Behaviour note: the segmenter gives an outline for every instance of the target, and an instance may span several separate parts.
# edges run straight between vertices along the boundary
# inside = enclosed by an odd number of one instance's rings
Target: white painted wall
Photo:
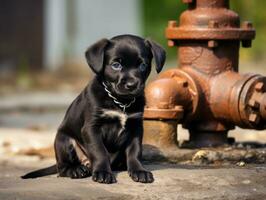
[[[52,70],[59,66],[62,62],[64,57],[64,43],[66,39],[66,35],[65,31],[66,27],[66,20],[65,14],[66,16],[65,7],[65,0],[46,0],[45,3],[44,10],[45,8],[44,15],[44,27],[44,66],[45,66]]]
[[[105,37],[109,38],[116,35],[125,33],[138,34],[140,33],[140,19],[138,11],[138,1],[134,0],[77,0],[77,10],[79,11],[77,14],[77,21],[79,22],[77,25],[77,35],[75,43],[75,52],[77,56],[84,52],[84,50],[89,45],[102,38]]]
[[[65,59],[80,59],[85,61],[84,57],[84,53],[87,47],[98,40],[104,37],[110,38],[116,35],[127,33],[141,35],[141,19],[140,0],[46,0],[45,13],[45,56],[44,54],[45,62],[45,66],[52,70],[56,68],[63,63]]]

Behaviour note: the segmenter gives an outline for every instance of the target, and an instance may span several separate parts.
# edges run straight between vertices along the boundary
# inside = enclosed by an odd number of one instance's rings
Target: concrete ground
[[[0,165],[1,174],[0,175],[0,199],[11,200],[15,199],[26,200],[33,200],[62,199],[67,200],[78,199],[131,199],[180,199],[185,200],[189,199],[232,200],[252,200],[266,200],[266,165],[253,165],[242,167],[224,167],[218,168],[214,167],[171,164],[162,163],[158,164],[149,164],[145,166],[152,171],[156,180],[151,184],[144,184],[133,182],[126,172],[115,172],[117,177],[118,182],[114,184],[110,185],[101,184],[93,182],[90,178],[75,180],[67,178],[58,178],[54,175],[36,179],[24,180],[20,178],[21,175],[31,170],[51,164],[51,160],[37,161],[39,162],[31,161],[26,162],[32,164],[31,166],[23,164],[23,165],[7,163]]]
[[[68,178],[58,178],[54,175],[36,179],[30,179],[24,180],[19,177],[32,170],[49,166],[55,163],[52,150],[53,137],[55,131],[36,131],[24,129],[6,129],[0,128],[0,172],[0,199],[7,200],[19,199],[20,200],[41,200],[54,199],[56,200],[103,199],[179,199],[184,200],[189,199],[232,200],[236,199],[247,200],[266,200],[266,148],[250,149],[241,148],[237,149],[229,147],[222,149],[176,149],[166,153],[154,151],[144,146],[144,155],[146,168],[152,171],[155,178],[155,182],[151,184],[144,184],[133,182],[126,172],[115,172],[117,177],[117,184],[106,185],[93,182],[91,178],[87,178],[78,180],[72,180]],[[165,155],[172,159],[167,161],[162,157]],[[253,161],[257,163],[262,164],[253,164]]]
[[[4,97],[0,101],[0,199],[7,200],[27,200],[58,199],[62,200],[83,199],[176,199],[184,200],[189,199],[206,199],[217,200],[223,199],[266,200],[266,145],[259,148],[237,146],[237,148],[228,147],[221,149],[176,149],[167,153],[156,150],[157,154],[149,150],[144,152],[145,166],[153,172],[156,181],[151,184],[144,184],[133,182],[128,176],[126,172],[116,172],[118,183],[110,185],[105,185],[94,182],[89,178],[78,180],[73,180],[66,178],[59,178],[55,175],[31,180],[24,180],[19,177],[32,170],[48,166],[55,162],[52,150],[53,139],[58,125],[63,117],[66,107],[76,94],[62,95],[50,94],[35,94],[35,96],[22,96]],[[266,144],[266,131],[259,132],[247,130],[236,129],[230,136],[234,136],[239,141],[258,141]],[[179,139],[187,139],[187,133],[183,130],[178,129]],[[167,161],[164,156],[171,158]]]

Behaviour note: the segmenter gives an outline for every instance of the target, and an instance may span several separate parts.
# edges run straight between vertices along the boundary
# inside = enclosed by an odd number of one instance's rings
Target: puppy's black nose
[[[125,83],[125,88],[129,90],[132,90],[137,88],[138,83],[135,81],[130,81]]]

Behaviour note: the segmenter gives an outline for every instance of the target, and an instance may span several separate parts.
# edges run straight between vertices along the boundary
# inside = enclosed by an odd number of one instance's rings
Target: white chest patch
[[[102,109],[102,112],[101,117],[108,118],[118,118],[121,126],[121,129],[118,134],[119,136],[122,133],[125,128],[126,122],[128,118],[128,117],[125,113],[117,111],[105,109]]]

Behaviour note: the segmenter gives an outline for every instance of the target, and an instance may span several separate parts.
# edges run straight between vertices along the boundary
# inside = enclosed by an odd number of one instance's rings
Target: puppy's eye
[[[113,69],[117,71],[121,70],[122,69],[122,65],[118,62],[114,62],[114,64],[113,62],[111,66],[112,68]]]
[[[147,68],[147,64],[143,63],[141,63],[139,67],[140,69],[140,70],[144,72]]]

